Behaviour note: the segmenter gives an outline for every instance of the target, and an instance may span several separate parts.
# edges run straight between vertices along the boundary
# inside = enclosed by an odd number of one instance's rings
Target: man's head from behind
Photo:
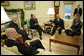
[[[79,14],[75,14],[74,17],[76,19],[80,19],[80,15]]]
[[[33,14],[31,14],[31,18],[35,19],[37,17]]]
[[[17,38],[18,34],[14,28],[8,28],[7,30],[6,28],[5,34],[6,32],[6,36],[9,38],[7,39]]]

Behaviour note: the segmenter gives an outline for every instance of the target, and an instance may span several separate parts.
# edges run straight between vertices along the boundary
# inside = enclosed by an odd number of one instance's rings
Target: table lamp
[[[54,8],[49,8],[48,11],[48,15],[50,15],[50,20],[52,20],[54,13],[55,15]]]
[[[11,21],[8,16],[3,7],[2,5],[1,8],[1,25],[3,25],[9,22],[10,21]]]

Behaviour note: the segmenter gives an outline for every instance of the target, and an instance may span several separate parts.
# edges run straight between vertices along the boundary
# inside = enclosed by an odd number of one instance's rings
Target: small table
[[[52,24],[46,23],[44,24],[44,28],[45,30],[46,26],[48,26],[52,28],[54,26]]]
[[[62,35],[56,34],[54,36],[50,38],[49,43],[49,49],[51,52],[51,42],[57,43],[61,44],[66,45],[77,48],[78,49],[77,54],[79,54],[80,47],[79,42],[79,38],[77,37],[68,36],[64,35],[60,34]]]

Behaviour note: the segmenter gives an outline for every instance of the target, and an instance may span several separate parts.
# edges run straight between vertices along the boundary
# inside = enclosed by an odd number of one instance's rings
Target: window
[[[73,5],[65,5],[65,19],[70,19],[71,13],[71,6]]]

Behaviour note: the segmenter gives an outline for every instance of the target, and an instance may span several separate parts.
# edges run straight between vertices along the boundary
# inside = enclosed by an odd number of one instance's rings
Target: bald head
[[[6,32],[6,36],[10,39],[15,38],[17,38],[18,33],[16,31],[14,28],[8,28],[7,30],[6,28],[5,34]]]
[[[36,19],[36,18],[35,14],[31,14],[31,18]]]
[[[75,14],[74,17],[76,19],[80,19],[80,15],[79,14]]]
[[[59,14],[57,14],[56,17],[58,20],[60,18]]]

